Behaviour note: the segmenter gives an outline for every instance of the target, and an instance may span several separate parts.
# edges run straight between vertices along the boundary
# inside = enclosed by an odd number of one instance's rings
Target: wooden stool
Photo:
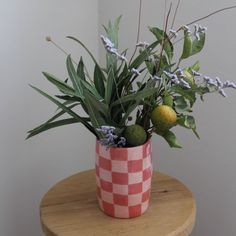
[[[196,212],[195,201],[190,191],[179,181],[169,176],[155,172],[153,174],[151,198],[149,208],[145,214],[139,217],[130,219],[116,219],[108,216],[99,210],[95,191],[95,170],[89,170],[74,175],[63,180],[51,188],[46,194],[42,200],[40,207],[40,214],[43,231],[48,236],[130,236],[185,236],[190,235],[194,225]]]

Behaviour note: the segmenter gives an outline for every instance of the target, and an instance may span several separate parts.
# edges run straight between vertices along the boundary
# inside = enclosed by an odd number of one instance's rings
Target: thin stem
[[[209,14],[205,16],[191,22],[185,25],[187,25],[188,26],[193,24],[197,22],[207,18],[220,12],[231,9],[236,8],[236,4],[235,6],[227,7],[220,9]]]
[[[50,42],[57,48],[65,54],[65,55],[69,56],[69,53],[66,51],[61,47],[54,41],[51,39]],[[72,57],[72,62],[76,65],[78,66],[78,64]]]
[[[166,12],[167,4],[167,0],[165,0],[164,10],[164,14],[163,27],[163,32],[165,27],[166,21]]]
[[[166,19],[164,30],[164,36],[162,41],[162,45],[160,53],[160,59],[158,65],[157,72],[159,71],[161,64],[161,60],[164,49],[164,47],[166,40],[168,37],[167,38],[165,37],[168,25],[168,22],[172,6],[172,2],[170,5]]]
[[[205,16],[195,20],[185,25],[189,26],[200,21],[209,17],[216,14],[221,12],[224,11],[236,8],[236,5],[230,7],[226,7],[215,11]],[[182,28],[182,25],[181,27],[175,32],[179,32]],[[174,37],[173,35],[171,38],[170,36],[170,40]],[[181,41],[179,40],[175,42]]]
[[[46,41],[51,42],[55,47],[61,51],[67,56],[71,55],[54,41],[50,38],[52,37],[47,36],[46,39]],[[88,77],[91,82],[93,82],[89,75],[88,71],[85,65],[84,64],[85,73],[87,77]],[[78,63],[72,58],[71,57],[72,62],[77,66],[78,66]]]
[[[139,5],[139,10],[138,23],[137,36],[136,40],[136,44],[139,42],[140,33],[141,21],[142,7],[142,0],[140,0]],[[135,49],[131,57],[129,64],[129,66],[133,58],[136,53],[137,49],[137,44],[135,47]]]
[[[178,10],[180,3],[181,0],[178,0],[178,1],[175,11],[173,19],[171,26],[171,29],[173,29],[176,18]]]

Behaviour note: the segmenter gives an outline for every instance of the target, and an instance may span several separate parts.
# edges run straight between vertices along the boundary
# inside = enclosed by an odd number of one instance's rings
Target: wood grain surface
[[[195,201],[190,191],[179,181],[169,176],[156,172],[153,174],[151,198],[149,208],[145,214],[139,217],[130,219],[116,219],[108,216],[99,210],[95,192],[95,174],[94,170],[89,170],[74,175],[63,180],[51,188],[42,199],[40,207],[40,215],[42,227],[45,235],[50,236],[132,236],[186,236],[191,234],[195,221],[196,210]]]

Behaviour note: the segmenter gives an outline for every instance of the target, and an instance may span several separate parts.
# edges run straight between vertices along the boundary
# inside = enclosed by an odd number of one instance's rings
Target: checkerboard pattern
[[[149,202],[151,183],[152,171],[151,148],[151,141],[148,141],[143,145],[131,148],[111,148],[107,149],[98,142],[96,144],[96,173],[97,195],[100,208],[108,215],[119,218],[130,218],[139,216],[147,210]]]

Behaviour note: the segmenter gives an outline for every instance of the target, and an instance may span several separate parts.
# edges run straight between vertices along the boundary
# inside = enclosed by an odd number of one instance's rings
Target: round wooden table
[[[196,211],[195,201],[190,191],[179,181],[169,176],[154,171],[152,183],[152,188],[150,204],[149,208],[145,214],[139,217],[130,219],[116,219],[108,216],[99,210],[95,192],[95,170],[89,170],[74,175],[63,180],[51,188],[42,199],[40,207],[40,214],[42,227],[45,235],[50,236],[132,236],[186,236],[190,234],[194,226]]]

